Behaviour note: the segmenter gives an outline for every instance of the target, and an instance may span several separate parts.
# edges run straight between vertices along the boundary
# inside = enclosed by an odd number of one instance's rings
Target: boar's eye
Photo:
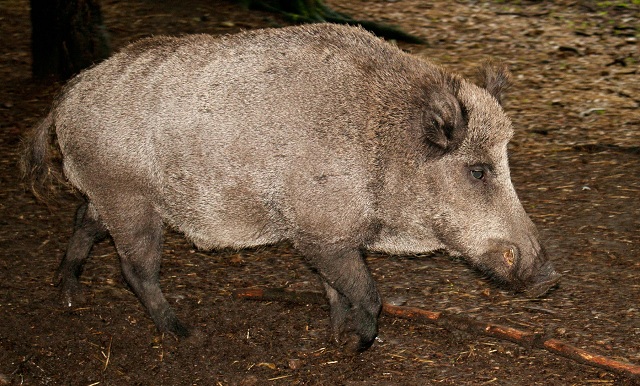
[[[479,180],[484,182],[492,175],[494,170],[491,164],[485,163],[481,163],[477,164],[468,166],[468,171],[470,172],[471,176],[474,180]]]
[[[476,179],[481,180],[484,178],[485,174],[484,170],[482,169],[471,169],[471,175]]]

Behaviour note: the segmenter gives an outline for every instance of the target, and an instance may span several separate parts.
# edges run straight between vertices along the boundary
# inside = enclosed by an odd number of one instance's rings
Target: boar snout
[[[555,271],[553,265],[549,260],[545,248],[540,245],[536,238],[529,237],[530,243],[525,244],[530,248],[524,250],[517,260],[517,266],[515,267],[517,271],[517,277],[522,284],[521,288],[527,296],[534,298],[541,297],[559,282],[561,275]]]
[[[555,270],[552,264],[548,259],[545,249],[540,247],[536,242],[527,243],[526,247],[519,247],[514,244],[500,240],[492,240],[489,250],[482,255],[478,263],[480,269],[502,282],[517,292],[523,292],[528,296],[533,298],[542,296],[558,283],[561,277]]]
[[[515,266],[519,290],[522,290],[528,297],[536,298],[544,295],[553,287],[557,284],[560,279],[561,275],[555,271],[553,265],[548,259],[547,254],[545,249],[540,247],[535,243],[536,246],[529,256],[525,254],[517,257],[517,264]]]

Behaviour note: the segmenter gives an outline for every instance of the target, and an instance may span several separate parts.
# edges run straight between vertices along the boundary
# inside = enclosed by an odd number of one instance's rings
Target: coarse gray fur
[[[321,276],[331,305],[331,317],[335,336],[363,350],[374,341],[381,304],[379,294],[361,255],[362,249],[394,253],[421,253],[442,249],[464,257],[483,271],[518,290],[529,289],[534,296],[544,293],[559,280],[539,243],[536,230],[518,199],[509,176],[507,145],[514,131],[498,100],[509,82],[505,66],[486,64],[480,72],[483,89],[431,63],[405,53],[360,28],[321,24],[254,31],[221,37],[202,35],[148,38],[132,44],[108,60],[78,75],[66,86],[45,120],[34,130],[23,166],[37,192],[40,181],[54,169],[45,149],[53,129],[62,155],[65,178],[87,198],[78,211],[75,231],[56,277],[68,299],[78,284],[78,276],[94,242],[111,234],[119,253],[125,278],[147,309],[160,330],[182,335],[187,333],[164,298],[158,284],[163,223],[178,229],[202,249],[241,248],[290,240]]]

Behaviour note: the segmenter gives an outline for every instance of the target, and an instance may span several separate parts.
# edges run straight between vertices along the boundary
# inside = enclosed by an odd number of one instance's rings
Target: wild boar
[[[333,334],[339,341],[352,343],[360,350],[368,348],[377,336],[381,299],[361,254],[363,250],[410,254],[443,249],[466,258],[473,265],[516,290],[529,290],[534,297],[543,294],[560,279],[539,242],[536,229],[519,201],[511,181],[506,149],[514,130],[499,101],[510,76],[504,66],[487,64],[481,70],[481,87],[434,64],[408,54],[359,28],[321,24],[254,31],[220,37],[204,35],[148,38],[133,44],[104,62],[78,75],[66,85],[46,118],[33,130],[22,166],[37,193],[56,166],[49,145],[54,133],[62,156],[64,177],[87,199],[77,213],[76,226],[55,279],[69,300],[78,285],[78,278],[94,242],[110,234],[120,255],[123,275],[160,330],[180,336],[189,334],[161,293],[159,279],[163,225],[182,231],[199,249],[242,248],[289,240],[320,274],[330,303]]]

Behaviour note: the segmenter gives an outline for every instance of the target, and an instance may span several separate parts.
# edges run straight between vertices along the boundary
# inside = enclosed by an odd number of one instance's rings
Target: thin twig
[[[32,352],[31,354],[27,355],[23,360],[18,363],[16,369],[9,375],[14,375],[20,371],[23,367],[34,355]]]
[[[107,354],[104,356],[106,357],[105,364],[103,370],[103,372],[106,371],[110,361],[111,349],[113,337],[111,337],[110,340],[107,350]]]
[[[395,306],[384,302],[382,312],[386,315],[433,324],[450,330],[454,329],[508,341],[530,348],[540,348],[584,364],[597,367],[635,379],[640,379],[640,366],[632,363],[619,361],[597,354],[592,353],[556,339],[546,337],[541,334],[490,323],[483,322],[468,318],[443,312],[436,312],[414,307]],[[282,301],[300,304],[322,304],[327,303],[322,293],[303,291],[291,291],[273,288],[248,288],[234,291],[234,298],[267,301]]]

